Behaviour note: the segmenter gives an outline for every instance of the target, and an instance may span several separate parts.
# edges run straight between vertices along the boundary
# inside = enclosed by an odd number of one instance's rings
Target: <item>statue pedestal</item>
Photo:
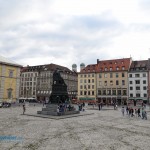
[[[56,116],[60,115],[58,116],[67,115],[78,114],[81,112],[79,111],[75,111],[77,110],[70,111],[60,112],[58,115],[57,110],[58,105],[56,104],[49,104],[45,106],[47,107],[46,108],[42,108],[42,111],[37,111],[37,114],[46,115],[51,115]]]

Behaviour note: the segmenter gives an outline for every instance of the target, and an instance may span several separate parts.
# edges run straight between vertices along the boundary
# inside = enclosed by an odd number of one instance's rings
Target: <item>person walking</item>
[[[101,107],[100,103],[98,103],[98,106],[100,112]]]
[[[138,113],[138,117],[141,117],[140,112],[140,108],[138,108],[137,113]]]
[[[26,110],[25,104],[23,104],[23,116]]]
[[[128,105],[126,108],[126,113],[128,116],[129,110]]]
[[[124,115],[124,113],[125,111],[123,106],[121,110],[123,117]]]

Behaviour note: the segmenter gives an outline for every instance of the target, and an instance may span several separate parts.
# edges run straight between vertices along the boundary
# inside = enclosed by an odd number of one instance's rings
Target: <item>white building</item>
[[[133,61],[131,65],[130,70],[128,74],[129,90],[129,100],[133,100],[135,101],[139,100],[143,100],[146,104],[148,100],[148,90],[147,92],[148,88],[148,62],[147,60],[143,60],[141,61]]]

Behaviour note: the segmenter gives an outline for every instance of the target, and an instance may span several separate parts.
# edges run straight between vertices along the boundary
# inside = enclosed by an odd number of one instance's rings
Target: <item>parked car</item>
[[[3,103],[1,101],[0,103],[0,108],[4,107],[3,106]]]
[[[5,102],[4,101],[2,105],[4,105],[1,107],[6,108],[11,107],[11,103]]]

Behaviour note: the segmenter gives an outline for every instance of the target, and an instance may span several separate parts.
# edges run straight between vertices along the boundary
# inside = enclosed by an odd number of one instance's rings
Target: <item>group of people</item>
[[[141,117],[143,119],[147,120],[147,113],[144,107],[143,106],[141,111],[141,108],[135,108],[135,109],[131,107],[128,107],[127,105],[126,109],[123,107],[121,109],[122,115],[124,116],[126,110],[126,113],[129,117],[135,117],[133,116],[137,117]]]
[[[69,104],[63,103],[65,104],[59,104],[57,107],[57,115],[60,115],[67,111],[71,111],[75,109],[74,107]]]

